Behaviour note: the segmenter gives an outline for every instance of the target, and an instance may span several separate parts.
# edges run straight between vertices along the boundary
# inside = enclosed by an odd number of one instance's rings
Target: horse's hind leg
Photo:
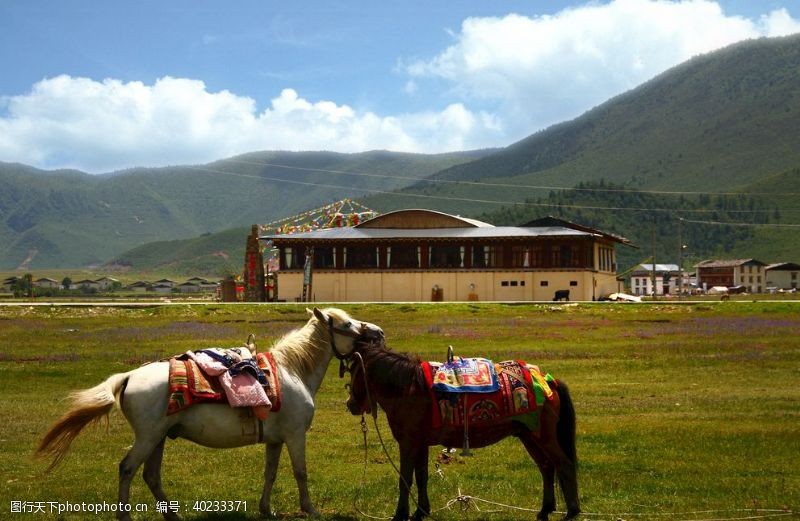
[[[152,453],[159,443],[148,440],[143,442],[141,438],[137,438],[132,448],[119,464],[119,491],[118,498],[120,505],[129,505],[130,487],[133,478],[141,465]],[[129,521],[131,518],[130,512],[125,511],[121,507],[117,516],[120,521]]]
[[[143,478],[157,501],[168,505],[168,499],[162,487],[161,472],[163,453],[166,437],[155,447],[144,463]],[[175,513],[167,508],[163,515],[167,521],[177,521],[180,517]]]
[[[529,454],[534,460],[540,471],[543,479],[543,493],[542,506],[540,511],[537,515],[537,520],[547,521],[549,514],[556,510],[555,486],[555,475],[556,473],[554,464],[547,458],[542,450],[537,444],[531,433],[527,433],[520,436],[520,439]]]
[[[277,476],[279,461],[283,445],[282,443],[266,443],[266,450],[264,480],[264,486],[262,496],[260,502],[260,511],[263,516],[270,517],[275,517],[271,509],[271,492]]]
[[[315,516],[319,515],[312,503],[308,488],[308,481],[305,451],[305,432],[300,436],[296,436],[286,442],[293,469],[294,476],[297,483],[300,499],[300,506],[302,511],[310,515]]]

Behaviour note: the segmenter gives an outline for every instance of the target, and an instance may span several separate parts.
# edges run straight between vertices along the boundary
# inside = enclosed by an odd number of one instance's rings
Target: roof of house
[[[795,271],[800,270],[800,264],[789,262],[782,262],[778,263],[771,264],[765,267],[766,271],[774,270],[779,271]]]
[[[680,271],[678,264],[662,264],[656,263],[655,268],[655,272],[676,272]],[[653,264],[643,263],[636,266],[635,272],[642,271],[653,272]]]
[[[753,259],[734,259],[732,260],[708,260],[702,261],[695,265],[695,267],[700,268],[736,267],[749,264],[766,266],[766,263]]]
[[[440,239],[448,240],[469,239],[535,238],[546,237],[603,237],[619,243],[631,245],[627,239],[554,218],[553,225],[542,224],[518,226],[494,226],[490,224],[432,211],[431,210],[401,210],[380,216],[353,227],[331,228],[284,235],[266,235],[259,238],[283,242],[330,241],[387,240]]]
[[[437,211],[425,209],[402,209],[382,214],[356,225],[357,228],[372,228],[391,229],[396,228],[407,229],[412,228],[416,229],[423,228],[452,228],[475,227],[493,227],[493,225],[479,220],[452,215]]]
[[[58,283],[58,281],[54,279],[45,277],[43,277],[38,279],[34,282],[51,282]]]

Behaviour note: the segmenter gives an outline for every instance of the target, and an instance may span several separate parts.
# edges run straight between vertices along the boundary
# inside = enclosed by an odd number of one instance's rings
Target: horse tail
[[[559,419],[557,425],[557,438],[561,448],[577,469],[578,463],[576,447],[576,416],[573,402],[567,385],[563,381],[559,381],[554,385],[559,397],[560,403]]]
[[[70,393],[71,407],[48,431],[40,441],[34,455],[40,457],[51,457],[52,461],[45,472],[49,472],[59,464],[67,454],[73,441],[88,424],[100,421],[110,413],[120,394],[128,380],[128,373],[121,373],[113,375],[102,383],[92,388]]]

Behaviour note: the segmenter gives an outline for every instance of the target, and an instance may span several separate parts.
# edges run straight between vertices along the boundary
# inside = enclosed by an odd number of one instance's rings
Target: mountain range
[[[519,224],[508,219],[555,213],[629,237],[637,244],[663,243],[659,256],[677,250],[677,218],[694,221],[687,228],[694,256],[729,255],[799,261],[800,251],[797,229],[761,226],[800,222],[800,127],[800,35],[786,37],[746,41],[709,54],[698,56],[591,110],[576,119],[550,127],[502,149],[433,155],[366,152],[362,154],[259,152],[197,166],[139,169],[94,176],[74,171],[41,171],[23,165],[0,163],[0,244],[0,269],[79,266],[108,263],[199,269],[205,263],[191,260],[224,251],[238,270],[248,224],[263,223],[346,197],[356,198],[379,211],[411,207],[425,207],[484,219],[497,224]],[[711,223],[725,221],[759,226],[722,227]],[[630,253],[631,262],[646,253]],[[657,228],[657,242],[650,239]]]

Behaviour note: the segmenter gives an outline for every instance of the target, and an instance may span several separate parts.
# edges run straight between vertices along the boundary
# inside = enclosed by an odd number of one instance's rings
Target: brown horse
[[[433,427],[433,397],[428,387],[420,361],[417,357],[394,352],[384,348],[367,348],[359,351],[363,359],[363,364],[357,359],[350,365],[351,381],[347,407],[352,414],[375,413],[378,405],[385,411],[391,431],[399,445],[400,461],[399,497],[393,521],[407,520],[409,516],[409,489],[416,476],[418,501],[413,520],[420,520],[430,514],[430,503],[427,491],[429,446],[460,447],[465,433],[463,427]],[[472,425],[469,429],[469,443],[471,447],[481,447],[493,444],[509,436],[517,437],[538,466],[543,478],[543,502],[536,519],[545,520],[556,508],[554,486],[557,475],[567,508],[564,520],[576,518],[580,511],[577,480],[577,461],[575,443],[575,412],[567,386],[563,381],[549,384],[554,391],[552,400],[546,400],[541,416],[539,433],[531,431],[521,422],[508,418],[490,424]]]

